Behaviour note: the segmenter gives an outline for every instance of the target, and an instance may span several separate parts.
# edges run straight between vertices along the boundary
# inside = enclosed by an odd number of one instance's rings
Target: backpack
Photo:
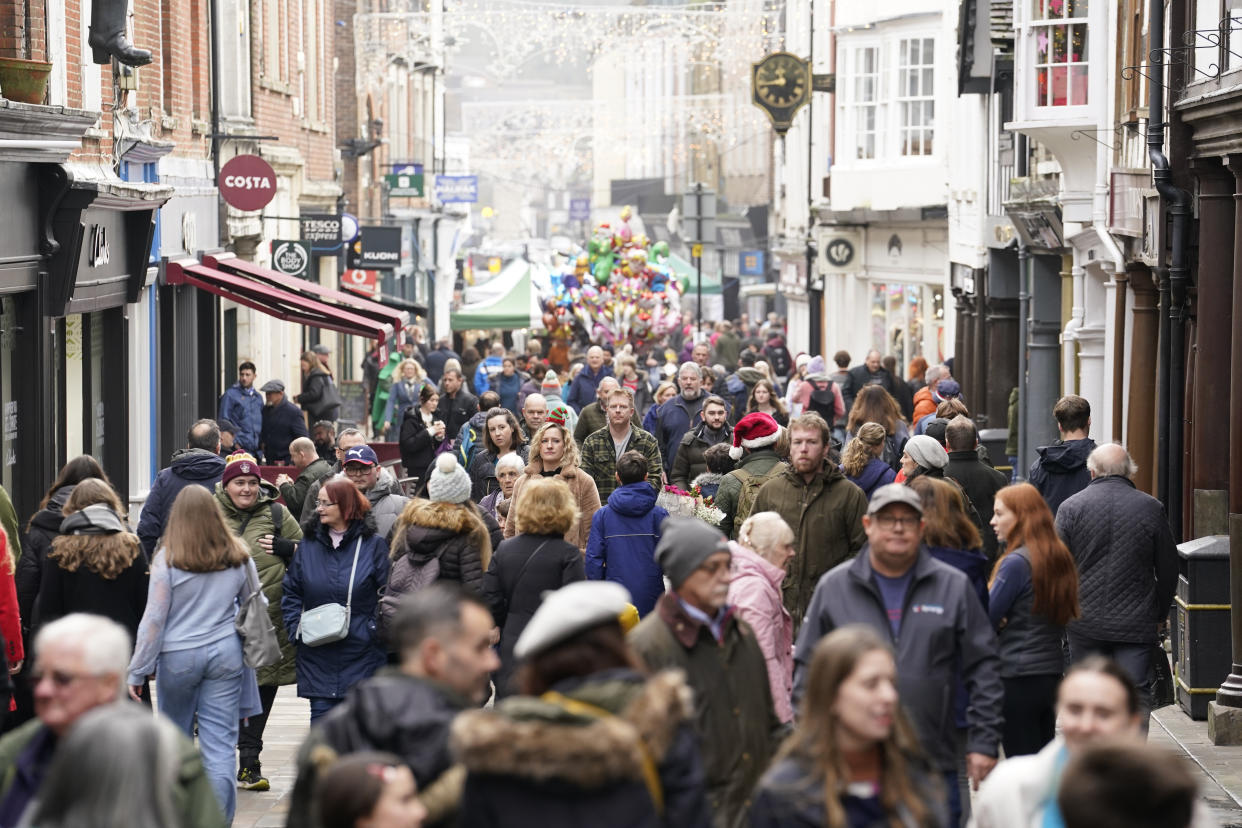
[[[434,583],[439,579],[440,569],[439,557],[433,557],[421,565],[416,565],[411,562],[411,556],[407,553],[394,563],[390,575],[390,584],[393,575],[400,576],[405,569],[413,572],[406,589],[400,593],[391,593],[387,585],[382,589],[379,604],[379,626],[382,638],[387,641],[390,633],[392,622],[400,605],[406,597]]]
[[[462,468],[464,469],[468,468],[479,448],[478,434],[472,425],[467,424],[459,450],[459,457]]]
[[[809,410],[819,414],[828,424],[832,424],[836,421],[835,406],[835,395],[833,391],[833,385],[832,381],[808,380],[812,385],[813,389],[810,395],[808,406]]]
[[[733,517],[733,527],[729,538],[736,540],[742,524],[750,515],[759,490],[765,483],[781,474],[785,468],[785,463],[777,462],[768,472],[762,475],[755,475],[743,469],[737,469],[732,472],[742,483]]]

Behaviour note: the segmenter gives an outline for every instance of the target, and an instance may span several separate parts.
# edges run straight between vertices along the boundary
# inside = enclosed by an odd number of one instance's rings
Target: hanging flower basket
[[[0,96],[12,101],[31,104],[41,104],[45,100],[52,64],[48,62],[5,57],[0,59]]]

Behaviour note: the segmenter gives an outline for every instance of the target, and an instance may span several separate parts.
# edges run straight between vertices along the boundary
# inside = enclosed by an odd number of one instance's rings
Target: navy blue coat
[[[264,406],[262,410],[262,427],[260,435],[260,442],[264,456],[263,461],[269,465],[292,465],[288,446],[297,437],[310,437],[302,410],[287,398],[274,406]]]
[[[1031,466],[1028,477],[1029,482],[1038,489],[1055,517],[1061,504],[1070,497],[1085,489],[1092,480],[1085,464],[1088,456],[1097,447],[1093,439],[1086,438],[1081,440],[1061,441],[1037,449],[1038,456]]]
[[[594,514],[585,554],[586,577],[591,580],[609,580],[625,586],[631,592],[631,599],[641,617],[651,611],[664,591],[663,572],[654,559],[655,547],[659,541],[661,524],[668,514],[665,509],[656,505],[657,493],[647,480],[621,486],[609,496],[607,503]]]
[[[349,635],[340,641],[312,648],[299,642],[295,646],[298,696],[309,698],[343,698],[353,685],[373,675],[387,661],[377,628],[377,613],[380,590],[387,585],[389,567],[388,550],[383,538],[375,535],[373,521],[365,520],[351,522],[339,547],[333,549],[326,525],[318,524],[313,534],[304,538],[286,571],[282,586],[281,611],[290,641],[296,641],[302,611],[330,603],[347,604],[347,587],[356,544],[362,539],[354,581]]]
[[[594,375],[588,366],[584,366],[577,376],[571,383],[565,403],[573,408],[575,412],[580,413],[584,407],[596,401],[598,385],[603,378],[615,376],[613,370],[609,365],[602,365],[598,373]]]
[[[681,440],[688,431],[702,422],[702,404],[707,395],[701,394],[696,400],[687,401],[679,394],[668,399],[658,410],[656,431],[652,432],[658,441],[666,472],[671,479],[673,466]]]
[[[183,488],[193,484],[198,484],[213,492],[222,475],[225,465],[224,459],[213,453],[202,449],[184,449],[175,453],[170,466],[160,471],[152,486],[142,510],[137,532],[148,559],[153,559],[158,541],[162,534],[174,501]]]

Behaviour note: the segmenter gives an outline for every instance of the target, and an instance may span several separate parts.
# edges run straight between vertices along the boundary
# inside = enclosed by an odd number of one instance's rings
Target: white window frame
[[[1089,24],[1094,24],[1098,40],[1108,28],[1109,4],[1104,0],[1015,0],[1015,27],[1018,32],[1015,68],[1015,121],[1089,118],[1093,110],[1102,106],[1107,94],[1093,73],[1103,69],[1092,65],[1098,61],[1094,54],[1108,51],[1108,44],[1092,43]],[[1083,38],[1082,61],[1071,61],[1071,44],[1076,28]],[[1063,73],[1065,103],[1053,103],[1055,73]],[[1054,50],[1057,29],[1063,30],[1067,45],[1063,56],[1057,56]],[[1044,96],[1040,95],[1040,71],[1048,73]],[[1048,42],[1048,52],[1041,61],[1040,40]]]
[[[897,40],[897,58],[895,96],[898,137],[898,154],[903,157],[923,157],[935,155],[935,37],[914,35]]]
[[[884,79],[881,44],[861,45],[851,50],[853,73],[849,79],[850,87],[848,97],[850,109],[849,130],[852,137],[852,160],[875,160],[882,151],[884,131],[883,126],[883,115],[887,107],[883,101]],[[868,55],[872,58],[868,67]]]
[[[938,31],[923,29],[914,30],[906,28],[871,37],[848,39],[838,50],[838,88],[841,92],[842,116],[838,123],[838,144],[846,154],[836,162],[844,167],[929,161],[938,157],[936,110],[937,85]],[[919,44],[919,60],[917,64],[908,63],[909,47],[913,42]],[[912,71],[917,73],[915,86],[911,88],[908,83]]]

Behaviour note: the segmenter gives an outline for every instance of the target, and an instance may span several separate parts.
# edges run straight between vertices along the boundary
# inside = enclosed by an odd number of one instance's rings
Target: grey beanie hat
[[[675,589],[679,588],[690,575],[701,566],[708,557],[719,551],[729,551],[727,539],[719,530],[696,518],[668,517],[661,525],[661,537],[655,552],[655,558]]]
[[[911,437],[905,445],[905,452],[920,466],[926,469],[942,469],[947,465],[948,461],[947,453],[943,446],[932,437],[924,434]]]
[[[460,504],[470,499],[472,486],[469,475],[458,463],[455,455],[451,452],[445,452],[438,457],[428,482],[428,492],[432,501]]]

